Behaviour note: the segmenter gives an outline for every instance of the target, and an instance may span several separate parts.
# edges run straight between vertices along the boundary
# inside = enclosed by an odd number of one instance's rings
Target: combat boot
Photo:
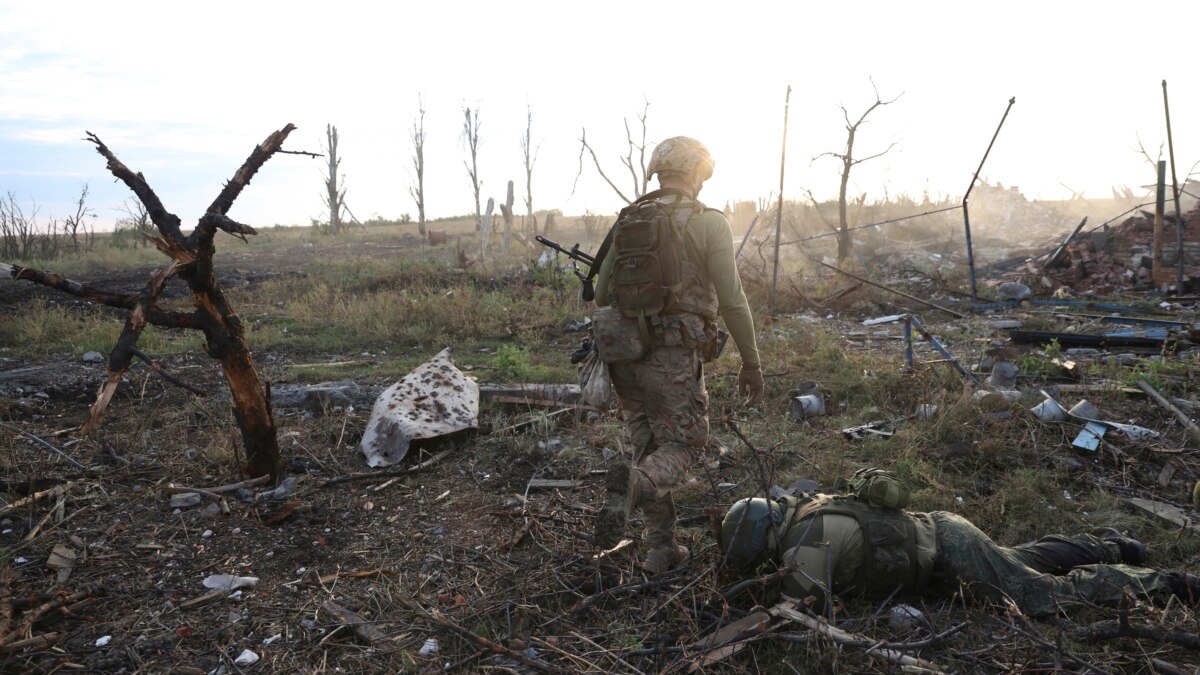
[[[1094,529],[1094,534],[1102,539],[1116,544],[1120,550],[1122,562],[1126,564],[1141,565],[1145,563],[1149,555],[1147,545],[1135,539],[1126,536],[1114,528],[1108,527]]]
[[[649,576],[657,576],[676,567],[686,560],[689,554],[689,549],[685,546],[672,543],[666,546],[652,549],[646,555],[642,563],[642,568]]]
[[[647,551],[642,563],[642,568],[648,575],[656,576],[676,567],[688,557],[689,552],[687,548],[677,544],[675,533],[676,512],[672,494],[669,493],[660,497],[648,496],[642,503],[642,507],[646,529],[644,539]]]
[[[1187,605],[1193,607],[1200,605],[1200,576],[1195,575],[1182,572],[1173,572],[1168,575],[1172,592]]]
[[[624,534],[629,515],[637,504],[640,497],[640,482],[638,473],[629,463],[621,463],[610,467],[606,476],[606,502],[597,514],[594,521],[594,544],[603,549],[612,548],[618,543]]]

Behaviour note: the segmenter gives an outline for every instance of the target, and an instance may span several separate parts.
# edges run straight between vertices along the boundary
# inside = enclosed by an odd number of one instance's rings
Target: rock
[[[242,667],[250,666],[256,663],[260,660],[260,656],[254,652],[248,649],[244,649],[234,661],[235,665]]]
[[[356,382],[346,380],[310,385],[278,385],[273,387],[271,392],[272,406],[277,409],[286,408],[298,409],[314,413],[320,413],[338,406],[345,408],[357,403],[364,404],[369,401],[369,397]]]
[[[920,627],[924,620],[924,616],[922,612],[916,608],[905,604],[900,604],[892,607],[889,612],[889,625],[895,631],[911,631]]]
[[[103,363],[105,360],[104,356],[98,351],[88,351],[83,355],[82,360],[86,363]]]
[[[1020,329],[1023,325],[1022,321],[1015,319],[998,319],[987,322],[990,328],[997,330],[1003,330]]]
[[[1006,282],[999,285],[996,290],[997,297],[1003,300],[1023,300],[1029,298],[1032,294],[1031,289],[1024,284],[1013,282]]]
[[[200,494],[192,492],[183,492],[172,495],[170,501],[170,509],[180,509],[191,508],[197,506],[201,503],[202,499]]]
[[[986,380],[987,386],[997,389],[1012,389],[1015,385],[1019,370],[1016,364],[1008,361],[998,361],[994,363],[990,376]]]
[[[608,462],[615,458],[617,454],[615,451],[607,447],[601,448],[601,455],[604,461]]]
[[[537,447],[541,450],[550,453],[561,451],[565,445],[562,440],[558,438],[554,438],[546,441],[539,441]]]

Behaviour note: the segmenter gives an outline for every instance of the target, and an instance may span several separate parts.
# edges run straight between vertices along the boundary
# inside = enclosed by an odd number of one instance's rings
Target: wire
[[[961,209],[961,204],[929,211],[921,213],[853,227],[849,227],[846,231],[853,231],[902,221],[949,211]],[[788,245],[800,243],[831,236],[839,235],[839,231],[833,231],[781,243],[781,245]]]

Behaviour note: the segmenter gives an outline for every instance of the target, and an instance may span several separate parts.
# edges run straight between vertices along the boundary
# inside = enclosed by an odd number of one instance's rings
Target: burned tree
[[[475,207],[475,228],[478,232],[481,228],[482,222],[480,206],[480,194],[481,186],[477,166],[477,151],[480,139],[480,123],[478,106],[473,110],[468,105],[463,108],[464,116],[463,130],[462,135],[469,151],[470,163],[464,162],[472,184]]]
[[[346,189],[342,183],[344,176],[339,176],[340,163],[341,159],[338,154],[338,131],[336,126],[327,123],[325,151],[327,162],[327,172],[325,180],[325,193],[322,198],[329,211],[329,218],[326,228],[326,233],[332,235],[339,235],[343,229],[341,214],[346,209],[345,202]]]
[[[537,224],[532,205],[532,175],[537,156],[537,149],[532,148],[531,138],[532,118],[531,108],[527,107],[527,127],[524,135],[521,140],[521,149],[523,154],[526,179],[526,192],[525,203],[527,211],[527,226],[534,235],[538,234]]]
[[[512,233],[513,213],[512,209],[514,202],[514,183],[510,180],[507,184],[506,202],[499,204],[505,226],[503,244],[503,249],[505,253],[509,252],[511,243]]]
[[[647,145],[646,136],[649,101],[645,99],[642,113],[638,117],[641,127],[641,142],[635,142],[627,117],[624,121],[627,143],[627,154],[619,159],[631,174],[633,200],[626,196],[608,176],[604,171],[594,150],[586,139],[586,127],[581,132],[581,146],[578,171],[575,180],[576,185],[583,170],[583,160],[585,152],[589,154],[598,173],[620,198],[628,204],[646,194],[649,178],[646,174],[645,152]],[[576,187],[573,185],[572,195]]]
[[[418,232],[423,237],[426,233],[424,175],[425,164],[424,155],[425,134],[424,127],[425,110],[422,102],[419,98],[419,113],[417,118],[414,122],[410,133],[410,137],[413,145],[412,156],[413,168],[415,175],[415,185],[409,185],[410,194],[414,200],[418,209]]]
[[[887,154],[897,143],[892,143],[882,151],[866,157],[855,159],[854,154],[854,146],[857,133],[861,125],[865,123],[868,115],[877,108],[888,105],[899,99],[903,92],[890,100],[882,101],[875,83],[871,80],[876,99],[859,117],[857,121],[851,122],[848,111],[844,105],[840,106],[843,113],[847,134],[846,147],[842,153],[828,152],[815,156],[812,161],[827,156],[840,160],[842,164],[838,201],[839,216],[837,229],[838,261],[839,265],[850,256],[852,243],[848,226],[847,211],[847,192],[850,173],[854,166]]]
[[[130,310],[123,329],[109,357],[108,372],[81,432],[86,435],[96,430],[127,369],[136,357],[172,383],[197,391],[168,374],[157,360],[153,359],[137,347],[140,334],[147,324],[165,328],[185,328],[203,331],[206,339],[205,351],[220,363],[230,387],[234,416],[242,434],[247,460],[246,470],[251,477],[269,476],[273,483],[280,473],[280,455],[270,401],[269,386],[263,387],[245,339],[243,326],[217,281],[213,270],[214,238],[219,229],[240,238],[257,233],[254,228],[234,221],[226,215],[237,197],[264,163],[281,150],[283,142],[295,127],[290,124],[270,135],[257,146],[225,186],[189,234],[182,234],[180,218],[167,210],[143,176],[124,165],[97,136],[89,132],[87,139],[107,161],[107,169],[135,193],[159,232],[151,237],[156,247],[170,258],[170,263],[153,272],[145,288],[139,293],[120,294],[94,288],[49,272],[13,265],[0,265],[12,278],[29,280],[95,303]],[[194,312],[165,311],[156,304],[166,282],[176,276],[185,281],[193,294]]]

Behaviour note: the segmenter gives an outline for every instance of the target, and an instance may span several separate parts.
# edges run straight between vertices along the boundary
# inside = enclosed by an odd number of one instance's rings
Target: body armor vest
[[[918,593],[927,585],[931,570],[922,568],[918,559],[916,526],[911,515],[901,510],[876,507],[856,497],[820,494],[803,500],[789,499],[784,522],[789,524],[779,550],[786,551],[798,545],[812,545],[823,540],[822,522],[819,518],[811,521],[812,526],[807,526],[806,520],[821,515],[841,515],[854,518],[860,527],[863,535],[863,558],[850,594],[864,595],[867,599],[881,599],[889,596],[899,588],[901,594]]]

